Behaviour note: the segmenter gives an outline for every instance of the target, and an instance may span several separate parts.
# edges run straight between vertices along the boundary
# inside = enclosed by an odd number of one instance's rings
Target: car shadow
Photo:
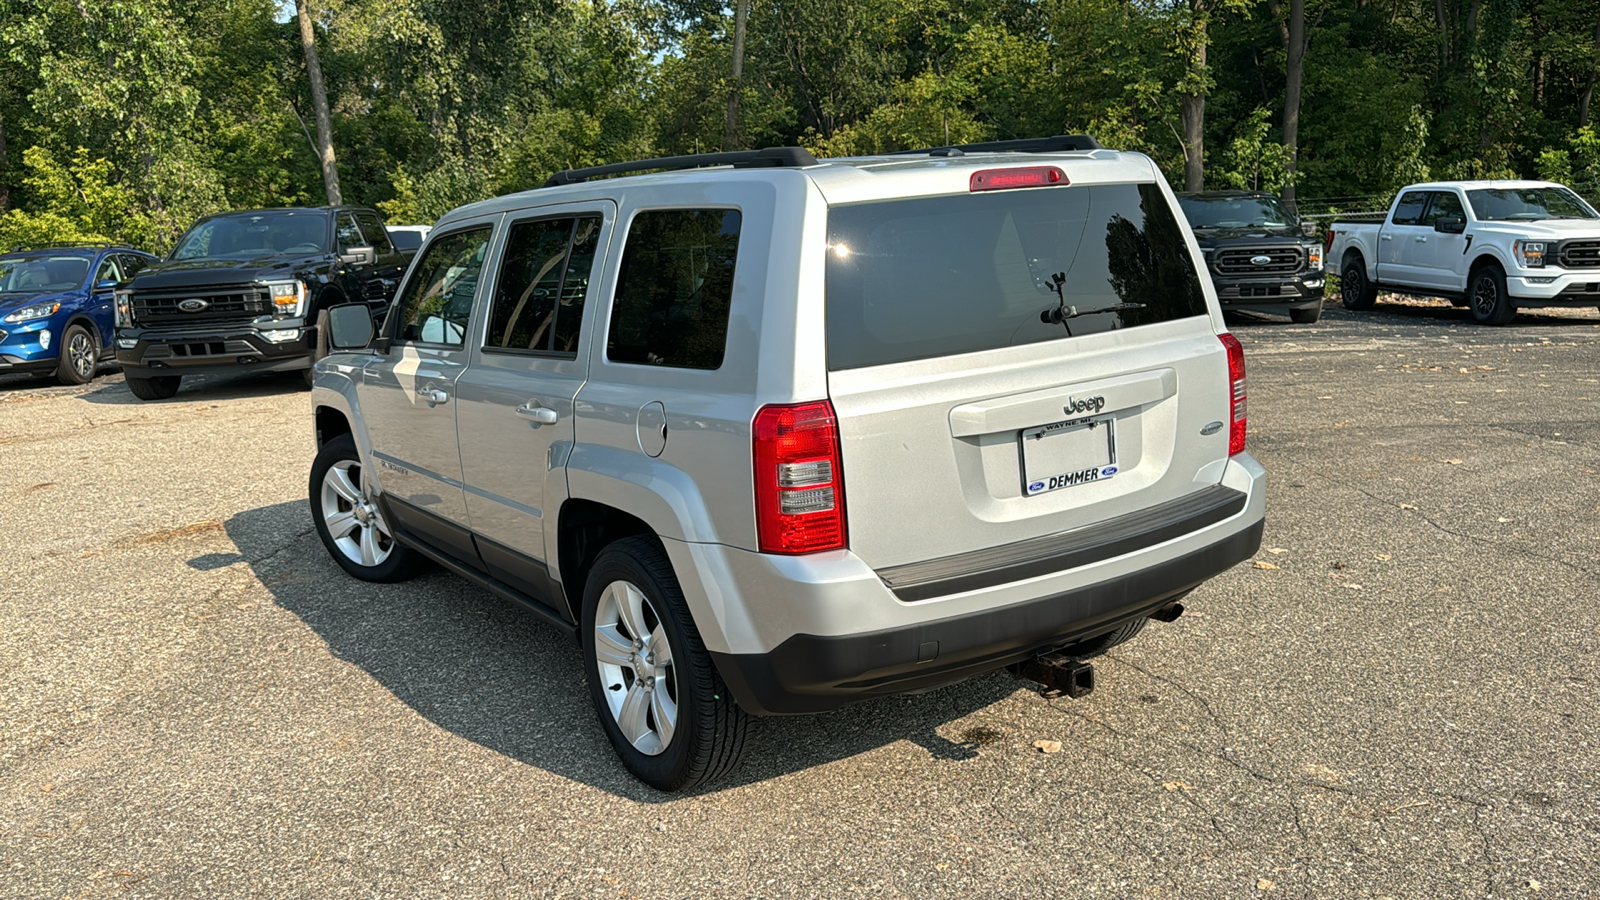
[[[168,400],[143,401],[134,397],[123,379],[96,381],[92,389],[83,394],[82,398],[88,402],[105,405],[175,404],[201,400],[215,401],[270,396],[291,393],[306,393],[304,377],[300,372],[232,375],[195,375],[185,376],[176,395]]]
[[[606,739],[590,705],[580,651],[561,634],[522,609],[435,567],[404,584],[380,585],[353,580],[335,565],[312,530],[306,503],[293,502],[243,511],[227,520],[224,527],[239,553],[211,553],[187,561],[195,569],[208,570],[246,562],[280,607],[293,613],[322,639],[336,657],[360,668],[406,705],[441,728],[519,762],[640,802],[664,802],[676,797],[638,783],[623,767]],[[974,760],[987,731],[972,741],[952,741],[938,734],[937,727],[996,703],[1026,686],[1001,672],[925,694],[870,700],[822,715],[753,719],[743,763],[735,772],[693,793],[713,793],[845,759],[905,739],[939,760]]]

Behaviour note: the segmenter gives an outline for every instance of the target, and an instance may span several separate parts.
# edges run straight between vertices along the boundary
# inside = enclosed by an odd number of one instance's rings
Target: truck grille
[[[1296,273],[1301,267],[1304,253],[1299,247],[1278,245],[1269,247],[1220,249],[1213,254],[1213,269],[1218,275],[1279,275]],[[1251,261],[1259,257],[1266,257],[1269,261],[1259,264]]]
[[[1591,268],[1600,267],[1600,240],[1570,240],[1561,244],[1557,256],[1558,263],[1564,268]]]
[[[174,291],[133,291],[132,306],[134,321],[141,325],[180,324],[226,321],[247,321],[275,312],[275,307],[265,287],[258,285],[229,285],[225,286],[204,286]],[[187,311],[179,306],[189,300],[202,300],[206,306],[196,311]]]

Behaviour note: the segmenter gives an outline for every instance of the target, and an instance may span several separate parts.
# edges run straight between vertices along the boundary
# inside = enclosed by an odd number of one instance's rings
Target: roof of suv
[[[783,164],[743,167],[735,165],[685,166],[600,180],[554,179],[552,186],[501,196],[462,206],[440,218],[434,228],[444,227],[456,220],[547,203],[615,198],[621,191],[693,183],[736,175],[743,180],[778,181],[801,177],[814,183],[829,203],[847,203],[901,196],[915,196],[968,191],[972,169],[1066,164],[1071,182],[1144,182],[1162,180],[1153,163],[1143,154],[1104,149],[1097,146],[1088,149],[1039,152],[1011,152],[987,149],[969,152],[953,148],[815,160],[806,155]],[[695,159],[683,156],[658,162]],[[706,158],[724,157],[730,154],[706,154]]]

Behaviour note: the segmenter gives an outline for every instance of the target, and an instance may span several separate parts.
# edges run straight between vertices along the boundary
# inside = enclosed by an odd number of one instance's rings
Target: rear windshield
[[[830,209],[826,294],[828,368],[841,370],[1054,340],[1206,314],[1204,295],[1179,225],[1159,188],[1152,183],[1024,189],[860,204]]]

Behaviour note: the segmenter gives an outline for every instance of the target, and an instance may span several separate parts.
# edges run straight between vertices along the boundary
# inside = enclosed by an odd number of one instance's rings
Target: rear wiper
[[[1147,304],[1130,302],[1124,302],[1096,308],[1083,308],[1067,305],[1064,300],[1063,285],[1066,279],[1064,271],[1053,274],[1046,286],[1058,296],[1058,304],[1056,308],[1042,311],[1040,315],[1041,321],[1048,324],[1065,324],[1071,319],[1086,315],[1146,308]]]

